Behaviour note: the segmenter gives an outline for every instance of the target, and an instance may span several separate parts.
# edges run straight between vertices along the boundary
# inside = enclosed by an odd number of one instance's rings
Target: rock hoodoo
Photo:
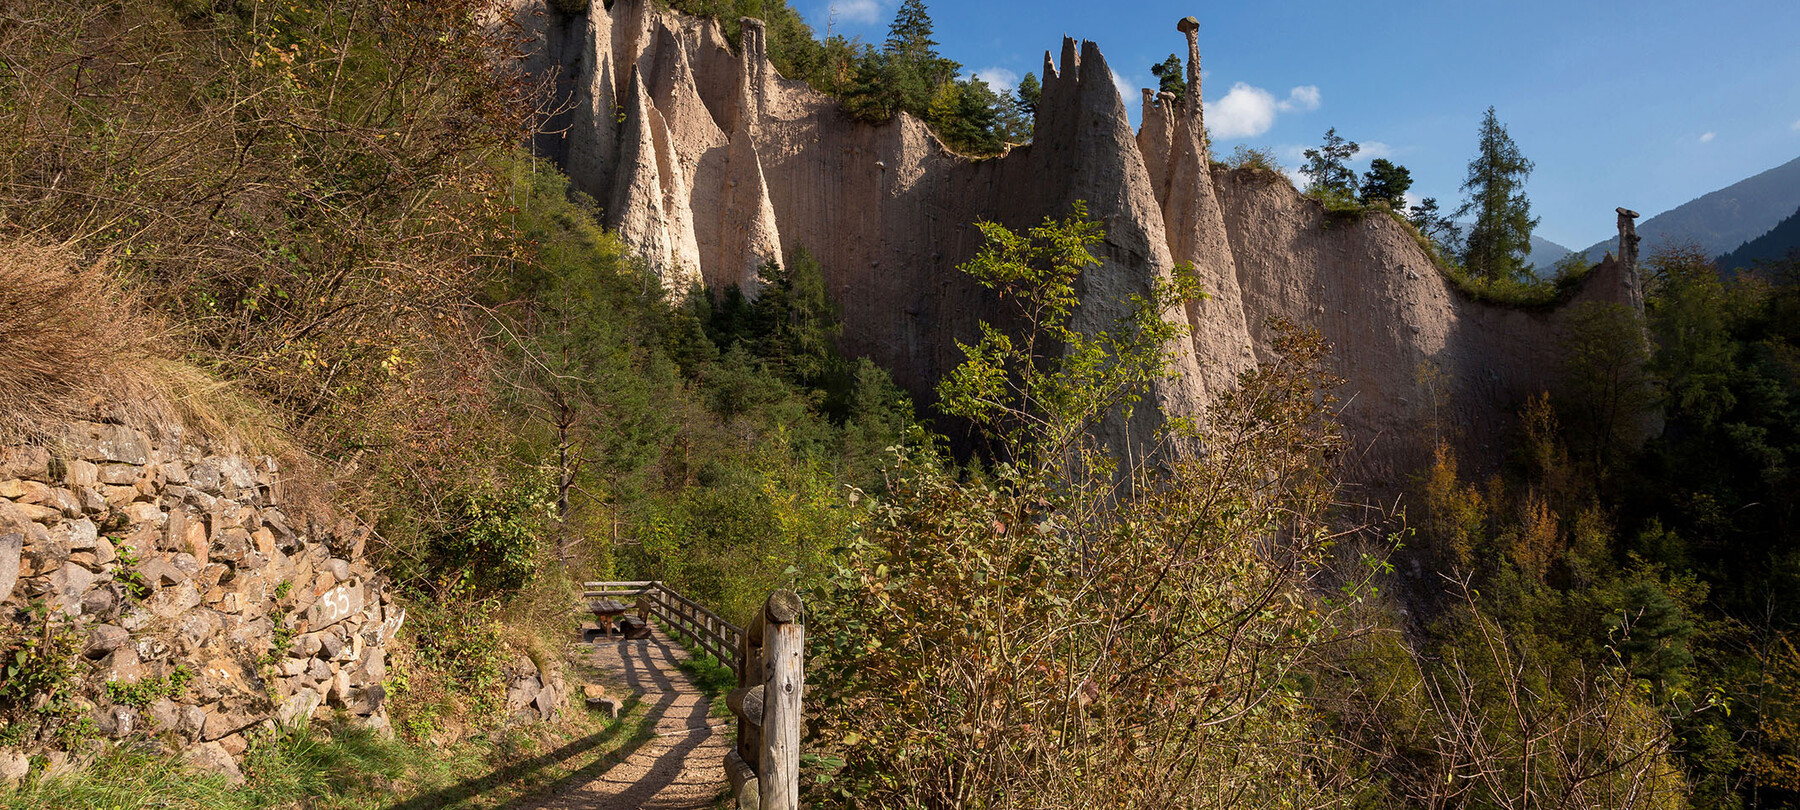
[[[1407,227],[1379,211],[1355,220],[1332,220],[1281,177],[1213,165],[1202,116],[1198,19],[1185,17],[1176,26],[1189,45],[1184,95],[1143,93],[1143,127],[1134,133],[1098,45],[1065,38],[1058,59],[1047,53],[1033,139],[997,158],[973,159],[952,153],[921,122],[906,114],[879,125],[856,121],[803,82],[784,79],[770,66],[762,24],[747,19],[735,55],[715,22],[654,9],[648,0],[593,1],[585,14],[569,15],[520,0],[520,18],[539,40],[525,67],[538,75],[556,74],[567,105],[566,138],[540,139],[539,148],[564,166],[574,185],[608,204],[606,222],[649,258],[673,289],[738,284],[754,293],[757,267],[804,247],[818,259],[845,323],[842,349],[874,359],[920,396],[961,359],[956,340],[972,341],[978,320],[994,316],[994,299],[955,269],[980,247],[977,219],[1028,228],[1082,200],[1108,231],[1100,266],[1083,275],[1078,326],[1099,328],[1123,311],[1124,302],[1181,263],[1191,263],[1210,295],[1167,315],[1192,327],[1192,340],[1178,350],[1178,377],[1153,393],[1156,409],[1140,408],[1131,425],[1108,426],[1108,442],[1141,442],[1164,416],[1196,414],[1270,351],[1270,315],[1317,328],[1334,344],[1333,369],[1347,380],[1342,417],[1359,449],[1349,473],[1366,484],[1389,486],[1429,454],[1430,437],[1447,435],[1476,446],[1494,441],[1509,405],[1553,384],[1564,318],[1556,308],[1532,311],[1492,306],[1466,297],[1440,272]],[[1598,267],[1575,298],[1637,305],[1634,261],[1622,258]]]

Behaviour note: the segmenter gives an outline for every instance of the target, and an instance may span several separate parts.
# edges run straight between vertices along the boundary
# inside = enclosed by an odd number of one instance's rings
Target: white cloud
[[[1014,71],[995,66],[991,66],[974,71],[972,75],[986,83],[993,90],[998,93],[1011,91],[1016,87],[1020,79],[1019,75]]]
[[[1700,143],[1708,143],[1715,139],[1717,132],[1709,131],[1700,135],[1698,139]]]
[[[1270,92],[1243,82],[1234,84],[1225,96],[1212,103],[1202,104],[1209,134],[1216,139],[1231,139],[1261,135],[1270,129],[1279,113],[1312,110],[1320,106],[1320,92],[1316,86],[1293,87],[1286,100],[1277,100]]]
[[[1403,192],[1403,202],[1407,209],[1415,208],[1422,202],[1422,198],[1414,194],[1411,191]]]
[[[1216,139],[1227,139],[1258,136],[1272,128],[1276,115],[1276,99],[1267,91],[1239,81],[1233,85],[1226,95],[1215,102],[1202,104],[1209,135]]]
[[[1132,80],[1114,70],[1111,75],[1116,88],[1129,109],[1132,101],[1139,96],[1139,86]]]
[[[1382,142],[1360,142],[1358,150],[1350,159],[1356,161],[1371,160],[1379,158],[1389,158],[1393,156],[1394,150],[1391,146]]]
[[[1800,131],[1800,120],[1796,120],[1789,128],[1795,131]]]
[[[1317,110],[1321,103],[1321,95],[1317,86],[1308,85],[1292,88],[1287,99],[1277,105],[1280,112],[1303,111]]]
[[[873,24],[882,20],[881,3],[877,0],[834,0],[829,5],[829,13],[836,22],[847,23]]]
[[[1285,166],[1281,168],[1282,173],[1287,177],[1292,185],[1297,189],[1305,189],[1310,182],[1310,178],[1300,172],[1298,168],[1290,168]]]

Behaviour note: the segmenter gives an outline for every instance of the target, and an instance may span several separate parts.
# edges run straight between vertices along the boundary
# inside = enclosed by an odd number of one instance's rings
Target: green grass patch
[[[1433,241],[1424,235],[1400,212],[1388,209],[1389,216],[1409,234],[1437,268],[1456,289],[1473,300],[1495,305],[1528,310],[1552,309],[1569,301],[1579,292],[1594,266],[1587,263],[1581,253],[1572,254],[1557,264],[1552,278],[1524,281],[1508,278],[1484,278],[1473,275],[1452,257],[1445,255]]]
[[[738,686],[738,677],[731,669],[708,653],[692,638],[666,623],[661,623],[666,633],[691,654],[687,660],[680,661],[676,664],[708,698],[718,698]],[[715,714],[723,708],[723,703],[714,703]]]
[[[117,747],[79,773],[54,779],[34,779],[12,794],[0,792],[0,805],[12,810],[47,810],[79,807],[100,810],[265,810],[272,807],[314,810],[464,808],[493,808],[584,781],[611,766],[652,735],[638,702],[628,701],[617,721],[572,705],[570,722],[505,729],[452,745],[410,744],[366,729],[342,725],[332,729],[290,729],[258,738],[241,762],[247,783],[233,787],[223,777],[195,772],[176,756],[129,746]]]

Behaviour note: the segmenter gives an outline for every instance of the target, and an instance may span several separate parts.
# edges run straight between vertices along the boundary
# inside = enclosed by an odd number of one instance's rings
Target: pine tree
[[[1184,98],[1187,86],[1185,68],[1181,59],[1176,54],[1170,54],[1164,61],[1151,67],[1151,73],[1159,78],[1159,92],[1165,92],[1173,94],[1178,100]]]
[[[1439,204],[1435,197],[1428,197],[1409,209],[1408,216],[1409,220],[1421,234],[1431,240],[1441,254],[1445,255],[1460,254],[1461,228],[1454,220],[1440,212]]]
[[[1042,90],[1041,83],[1034,73],[1028,72],[1020,82],[1015,93],[1021,112],[1029,118],[1034,119],[1037,112]]]
[[[1412,181],[1409,170],[1383,158],[1376,158],[1371,161],[1370,169],[1364,175],[1359,193],[1361,201],[1366,205],[1379,201],[1387,203],[1391,209],[1398,211],[1402,209],[1405,192],[1411,187]]]
[[[933,25],[922,0],[904,0],[896,13],[883,49],[887,70],[884,78],[900,101],[900,108],[923,116],[938,93],[940,86],[952,80],[960,68],[959,63],[943,58],[936,50],[937,43],[932,39]]]
[[[1310,178],[1306,191],[1313,194],[1329,194],[1347,196],[1355,194],[1356,174],[1344,164],[1359,150],[1359,145],[1336,135],[1335,128],[1329,129],[1320,148],[1305,150],[1306,163],[1299,170]]]
[[[1523,184],[1535,166],[1520,151],[1498,120],[1493,107],[1489,107],[1482,122],[1478,156],[1469,163],[1467,176],[1461,188],[1471,194],[1453,215],[1459,219],[1474,213],[1474,222],[1463,245],[1462,262],[1472,273],[1485,278],[1525,279],[1529,273],[1525,257],[1530,253],[1530,235],[1538,220],[1530,215],[1530,202],[1523,192]]]

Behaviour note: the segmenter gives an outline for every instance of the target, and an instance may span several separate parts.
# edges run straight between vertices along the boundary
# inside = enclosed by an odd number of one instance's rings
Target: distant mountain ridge
[[[1719,257],[1718,264],[1721,271],[1731,271],[1753,267],[1760,261],[1776,260],[1785,258],[1800,248],[1800,208],[1783,220],[1768,232]]]
[[[1768,232],[1800,207],[1800,157],[1796,159],[1695,199],[1642,221],[1637,227],[1646,256],[1666,243],[1696,245],[1711,257],[1725,254]],[[1615,239],[1606,239],[1583,251],[1590,261],[1598,261],[1607,251],[1615,249]]]

